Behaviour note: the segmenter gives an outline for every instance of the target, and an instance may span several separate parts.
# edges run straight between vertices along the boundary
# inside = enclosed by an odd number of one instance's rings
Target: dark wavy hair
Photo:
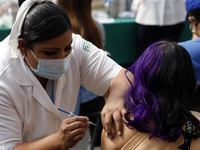
[[[23,25],[21,33],[20,38],[23,38],[25,40],[28,47],[32,48],[33,44],[39,42],[48,40],[60,35],[66,31],[71,30],[72,32],[72,28],[70,20],[68,16],[64,10],[55,4],[51,2],[44,2],[42,3],[36,3],[32,6],[27,14],[24,22]]]
[[[125,96],[125,107],[127,110],[125,117],[127,121],[126,125],[130,128],[135,128],[141,132],[145,132],[152,133],[150,137],[158,137],[163,140],[172,141],[176,141],[180,135],[185,132],[182,131],[182,127],[186,122],[187,118],[191,119],[195,126],[195,131],[193,134],[192,138],[196,138],[199,137],[200,125],[199,121],[192,115],[189,109],[191,97],[196,86],[196,79],[195,74],[190,56],[188,52],[182,47],[176,43],[172,42],[165,41],[161,41],[153,44],[149,46],[137,61],[131,66],[127,70],[134,74],[134,81],[131,85],[127,92]]]

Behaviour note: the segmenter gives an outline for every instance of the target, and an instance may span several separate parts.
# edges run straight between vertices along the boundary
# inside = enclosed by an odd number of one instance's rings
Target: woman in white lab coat
[[[58,6],[48,0],[27,0],[21,6],[18,13],[10,35],[0,43],[1,54],[0,59],[0,149],[6,150],[11,149],[17,150],[28,149],[35,149],[40,150],[49,149],[58,149],[63,150],[73,147],[84,137],[86,129],[88,126],[88,117],[80,117],[67,118],[68,116],[62,112],[58,112],[57,108],[63,109],[69,112],[73,112],[76,104],[76,100],[80,85],[82,85],[96,94],[104,96],[108,98],[105,106],[102,111],[102,122],[105,130],[110,139],[114,136],[111,125],[114,120],[118,128],[118,134],[122,135],[122,127],[121,116],[125,110],[123,104],[123,94],[128,85],[123,79],[124,69],[112,60],[102,51],[89,42],[83,39],[78,35],[72,34],[72,30],[70,21],[66,13]]]
[[[143,51],[151,44],[157,41],[162,40],[168,40],[176,42],[178,42],[181,34],[184,27],[184,24],[186,17],[185,0],[139,0],[138,7],[135,20],[138,26],[138,37],[139,43],[138,48],[139,50],[138,55],[142,54]]]

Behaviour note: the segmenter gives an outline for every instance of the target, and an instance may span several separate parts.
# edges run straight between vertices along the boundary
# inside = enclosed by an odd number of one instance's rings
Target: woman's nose
[[[58,59],[64,59],[71,53],[71,49],[70,51],[64,52],[66,51],[59,53]]]
[[[66,56],[67,55],[63,52],[60,52],[58,55],[57,59],[64,59]]]

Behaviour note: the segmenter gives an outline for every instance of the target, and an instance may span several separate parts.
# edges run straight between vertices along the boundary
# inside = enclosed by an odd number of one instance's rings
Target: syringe
[[[70,112],[68,112],[59,108],[58,109],[58,110],[63,112],[67,114],[72,117],[75,117],[78,116]],[[97,127],[102,129],[103,128],[90,121],[88,121],[89,124]]]

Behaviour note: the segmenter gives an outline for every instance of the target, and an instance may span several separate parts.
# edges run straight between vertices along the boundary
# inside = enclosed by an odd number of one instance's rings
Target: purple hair
[[[185,117],[187,114],[192,115],[189,111],[185,109],[189,103],[189,99],[194,91],[196,83],[196,79],[190,57],[187,51],[183,48],[175,43],[171,42],[164,41],[160,41],[153,44],[148,47],[137,61],[131,66],[126,70],[134,73],[134,83],[132,83],[125,96],[125,107],[127,110],[125,117],[127,121],[126,125],[130,128],[135,128],[141,132],[147,132],[152,133],[150,137],[156,136],[164,140],[172,141],[176,141],[182,132],[182,129],[181,129],[185,122]]]

